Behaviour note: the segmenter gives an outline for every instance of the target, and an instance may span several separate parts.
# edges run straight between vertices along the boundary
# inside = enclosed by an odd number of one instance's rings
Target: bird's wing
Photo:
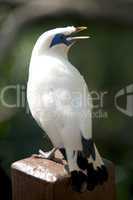
[[[94,144],[92,138],[92,99],[89,93],[86,83],[84,81],[84,88],[83,97],[81,109],[80,114],[79,112],[80,130],[81,141],[82,147],[82,151],[85,156],[89,158],[91,156],[95,161],[96,155],[96,153]]]
[[[79,114],[80,125],[80,129],[81,133],[84,138],[88,139],[92,137],[92,100],[87,87],[86,83],[84,83],[84,90],[82,94],[83,98],[82,96],[83,101],[82,99],[82,105],[81,110]]]

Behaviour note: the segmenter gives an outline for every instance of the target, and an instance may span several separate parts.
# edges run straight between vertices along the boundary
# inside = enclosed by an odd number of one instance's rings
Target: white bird
[[[85,191],[86,189],[93,190],[97,184],[101,184],[108,179],[108,174],[101,157],[92,139],[92,120],[91,113],[92,103],[85,80],[78,70],[72,65],[68,59],[68,52],[70,48],[77,40],[89,38],[89,36],[71,36],[75,33],[86,29],[86,27],[81,27],[67,26],[69,27],[58,28],[48,31],[42,34],[37,41],[34,47],[31,58],[29,70],[29,77],[27,87],[27,97],[30,110],[33,117],[41,128],[47,133],[54,147],[52,151],[48,153],[41,152],[45,158],[51,158],[58,147],[62,152],[66,152],[66,157],[68,162],[69,170],[71,174],[72,185],[75,190],[81,192]]]

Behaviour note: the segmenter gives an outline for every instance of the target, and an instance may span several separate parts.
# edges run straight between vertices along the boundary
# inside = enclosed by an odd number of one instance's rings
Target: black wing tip
[[[82,134],[81,136],[81,138],[83,149],[83,151],[86,157],[90,157],[91,154],[92,157],[94,161],[96,158],[96,154],[93,140],[91,139],[93,138],[88,139],[84,138]]]

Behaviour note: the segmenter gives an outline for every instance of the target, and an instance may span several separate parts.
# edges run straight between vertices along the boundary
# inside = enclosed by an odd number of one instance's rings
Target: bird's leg
[[[66,161],[67,161],[67,157],[65,148],[61,147],[63,148],[59,148],[60,151]]]
[[[57,149],[58,148],[53,148],[51,151],[47,152],[42,151],[40,148],[39,153],[40,154],[33,155],[34,157],[39,158],[45,159],[54,160],[55,156],[55,152]]]
[[[50,160],[54,159],[55,155],[55,150],[56,152],[57,148],[53,148],[51,151],[47,152],[45,152],[40,149],[39,151],[39,155],[45,158],[46,159],[50,159]]]

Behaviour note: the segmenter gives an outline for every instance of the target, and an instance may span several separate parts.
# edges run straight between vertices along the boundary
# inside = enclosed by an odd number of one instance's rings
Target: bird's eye
[[[60,39],[63,40],[65,39],[65,36],[64,35],[60,35]]]

